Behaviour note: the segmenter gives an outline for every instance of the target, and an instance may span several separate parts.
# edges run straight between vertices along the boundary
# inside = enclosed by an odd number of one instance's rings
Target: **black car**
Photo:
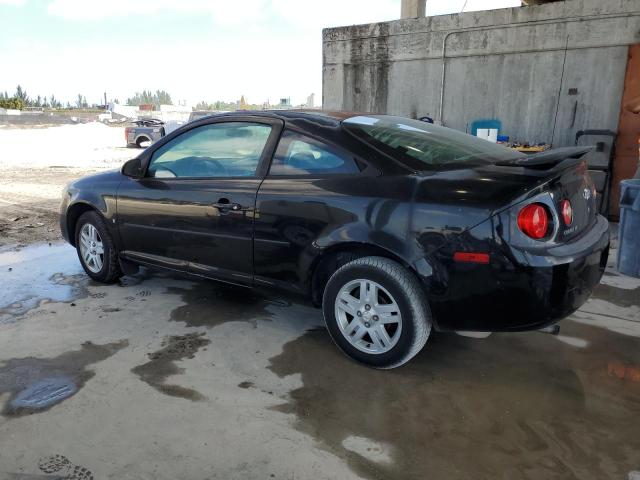
[[[67,186],[61,209],[61,233],[77,250],[84,269],[94,280],[109,283],[145,264],[248,287],[272,286],[307,295],[316,306],[322,306],[327,327],[337,345],[352,358],[381,369],[403,365],[423,348],[431,331],[514,331],[538,329],[551,325],[582,306],[600,280],[607,260],[609,245],[608,222],[596,212],[595,192],[583,156],[589,149],[565,148],[528,156],[457,131],[402,117],[334,112],[279,111],[275,112],[238,112],[201,118],[167,135],[118,170],[85,177]]]

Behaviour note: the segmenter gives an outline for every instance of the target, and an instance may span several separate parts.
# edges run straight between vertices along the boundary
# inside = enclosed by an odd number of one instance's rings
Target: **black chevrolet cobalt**
[[[335,343],[350,357],[377,368],[399,367],[421,351],[432,331],[490,332],[532,330],[550,326],[583,305],[600,279],[607,261],[609,241],[608,222],[597,213],[596,193],[584,159],[590,149],[564,148],[529,156],[456,131],[401,117],[337,112],[280,111],[276,112],[240,112],[210,116],[188,124],[159,140],[120,169],[83,178],[67,186],[61,209],[61,233],[76,249],[87,275],[107,284],[143,265],[191,274],[246,287],[275,287],[302,294],[323,309],[326,325]]]

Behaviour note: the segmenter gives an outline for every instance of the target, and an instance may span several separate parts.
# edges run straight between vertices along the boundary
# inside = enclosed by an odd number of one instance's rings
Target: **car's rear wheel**
[[[113,283],[122,276],[118,261],[117,254],[112,238],[106,226],[104,219],[96,212],[86,212],[80,216],[77,223],[75,235],[77,253],[84,270],[90,277],[97,281],[104,283]]]
[[[136,144],[137,148],[145,148],[149,146],[151,141],[147,138],[145,137],[141,137],[137,139]]]
[[[382,257],[365,257],[351,261],[340,268],[330,278],[323,294],[323,311],[326,325],[332,338],[342,351],[355,360],[377,368],[394,368],[402,365],[415,356],[425,345],[431,330],[431,316],[425,293],[417,278],[407,269],[395,261]]]

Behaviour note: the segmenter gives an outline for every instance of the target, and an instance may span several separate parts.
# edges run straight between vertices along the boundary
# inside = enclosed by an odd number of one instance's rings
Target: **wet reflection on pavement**
[[[251,414],[274,430],[282,421],[288,430],[314,440],[307,450],[320,450],[338,459],[346,470],[369,479],[625,479],[640,468],[640,282],[609,271],[591,300],[562,324],[559,337],[536,332],[495,334],[485,339],[470,339],[447,333],[433,333],[424,351],[406,366],[392,371],[377,371],[354,363],[338,351],[323,326],[321,312],[294,299],[199,281],[189,281],[146,270],[107,288],[78,277],[77,262],[68,246],[53,246],[48,252],[59,260],[37,264],[44,251],[23,249],[20,257],[0,256],[4,292],[0,299],[0,334],[5,347],[17,337],[28,347],[18,355],[0,357],[0,407],[7,423],[21,422],[28,412],[41,423],[38,435],[49,435],[47,419],[51,413],[79,398],[107,416],[130,423],[128,399],[118,410],[110,404],[119,400],[114,392],[100,398],[91,388],[82,388],[86,382],[121,382],[150,408],[134,417],[148,428],[163,429],[163,423],[144,418],[171,418],[187,411],[198,412],[189,427],[171,426],[187,443],[192,437],[211,444],[227,458],[235,447],[228,440],[242,435],[247,423],[233,420]],[[162,465],[167,449],[177,455],[192,454],[175,441],[157,453],[154,461]],[[74,451],[65,452],[99,472],[100,458]],[[254,455],[264,443],[255,433],[256,445],[243,438],[244,457]],[[223,425],[224,437],[209,438],[211,426]],[[313,478],[347,478],[335,470]],[[289,470],[297,478],[306,478],[301,464]],[[51,348],[52,339],[71,345],[59,351]],[[5,434],[28,435],[23,427],[12,433],[7,426]],[[290,465],[282,453],[272,453],[279,462]],[[94,379],[94,368],[109,373]],[[59,310],[81,315],[60,317]],[[40,355],[41,347],[58,353]],[[118,443],[105,437],[107,448]],[[0,439],[1,448],[15,448]],[[31,330],[28,322],[35,322],[39,329]]]
[[[304,385],[291,393],[290,400],[277,409],[297,415],[297,427],[318,439],[326,448],[344,458],[357,473],[369,478],[529,478],[542,479],[627,478],[628,473],[640,467],[640,281],[610,274],[582,310],[562,323],[561,335],[556,337],[538,332],[496,334],[482,340],[459,337],[453,334],[433,334],[423,352],[403,368],[391,371],[377,371],[355,364],[336,351],[326,331],[320,327],[285,345],[283,353],[271,359],[271,370],[280,376],[300,374]]]

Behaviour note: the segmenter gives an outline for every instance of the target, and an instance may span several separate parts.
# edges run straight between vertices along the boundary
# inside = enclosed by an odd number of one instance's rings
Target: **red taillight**
[[[562,217],[564,222],[567,226],[571,225],[573,218],[573,212],[571,204],[569,200],[564,200],[560,202],[560,209]]]
[[[523,208],[518,215],[518,225],[521,231],[533,239],[541,239],[546,236],[549,224],[547,211],[541,204],[530,204]]]

